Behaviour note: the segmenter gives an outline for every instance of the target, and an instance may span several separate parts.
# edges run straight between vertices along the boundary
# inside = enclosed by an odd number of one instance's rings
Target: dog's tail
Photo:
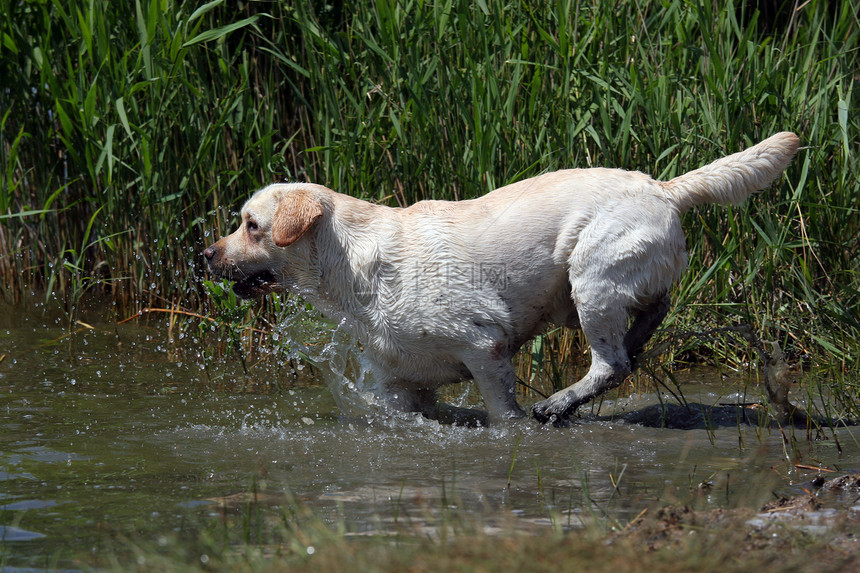
[[[746,150],[723,158],[661,184],[666,191],[667,196],[675,202],[681,214],[695,206],[706,203],[735,204],[741,203],[752,193],[762,189],[772,182],[782,173],[796,153],[800,139],[792,132],[781,132]]]

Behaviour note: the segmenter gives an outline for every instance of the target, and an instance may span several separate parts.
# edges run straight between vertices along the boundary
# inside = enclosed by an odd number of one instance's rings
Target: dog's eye
[[[246,227],[249,231],[253,231],[258,229],[258,224],[254,221],[249,219],[246,223]]]

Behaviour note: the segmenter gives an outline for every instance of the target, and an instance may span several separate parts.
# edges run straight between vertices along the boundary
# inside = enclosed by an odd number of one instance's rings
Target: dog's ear
[[[275,212],[272,227],[272,237],[275,244],[279,247],[287,247],[303,236],[306,231],[323,215],[322,205],[316,197],[308,190],[300,189],[285,194],[281,199]]]

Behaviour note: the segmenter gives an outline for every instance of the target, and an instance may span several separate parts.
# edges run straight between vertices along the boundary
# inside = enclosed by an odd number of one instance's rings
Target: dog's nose
[[[214,257],[216,254],[216,249],[214,245],[212,245],[205,249],[203,254],[207,261],[211,261]]]

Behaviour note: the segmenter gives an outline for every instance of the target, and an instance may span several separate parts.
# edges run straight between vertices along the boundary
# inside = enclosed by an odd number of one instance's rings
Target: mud
[[[639,544],[649,552],[689,550],[692,544],[721,551],[735,561],[756,563],[773,559],[781,570],[840,571],[860,571],[860,474],[849,474],[828,479],[820,477],[807,484],[807,493],[794,496],[781,496],[764,504],[756,511],[749,508],[696,510],[686,505],[671,505],[647,512],[623,529],[609,536],[606,543]],[[729,544],[731,548],[730,554],[725,550]]]

